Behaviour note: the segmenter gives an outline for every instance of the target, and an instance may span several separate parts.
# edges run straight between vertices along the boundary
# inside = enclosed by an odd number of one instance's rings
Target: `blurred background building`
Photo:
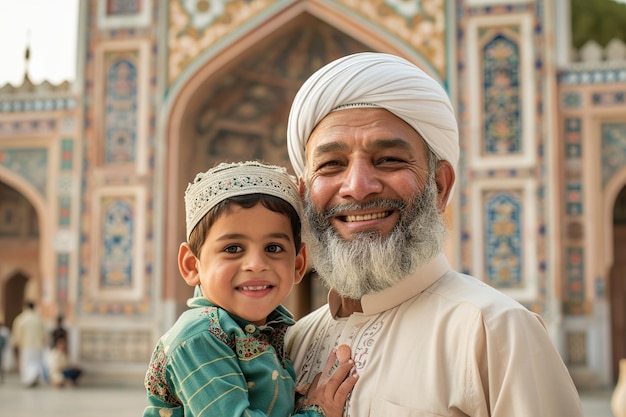
[[[291,101],[302,82],[321,65],[346,54],[369,50],[396,54],[414,62],[445,86],[457,110],[462,148],[457,190],[446,215],[453,231],[446,250],[454,267],[475,275],[541,314],[577,385],[582,388],[610,387],[617,377],[617,360],[626,356],[626,50],[622,39],[592,39],[599,34],[611,37],[611,21],[622,18],[617,27],[625,28],[626,6],[607,0],[216,0],[84,0],[80,2],[78,44],[58,46],[77,49],[77,79],[69,84],[32,83],[27,72],[22,84],[0,86],[0,316],[10,325],[26,299],[35,300],[51,324],[57,314],[64,314],[71,333],[71,351],[92,376],[142,378],[155,341],[178,317],[192,291],[179,276],[175,258],[184,234],[183,191],[196,174],[221,161],[256,159],[287,166],[286,123]],[[287,306],[299,317],[324,302],[325,292],[311,276],[294,291]]]

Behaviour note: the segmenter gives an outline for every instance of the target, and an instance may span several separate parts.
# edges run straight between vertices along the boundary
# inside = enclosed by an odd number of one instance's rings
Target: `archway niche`
[[[4,319],[5,323],[10,326],[16,315],[22,311],[23,303],[29,288],[31,288],[31,296],[36,296],[36,284],[28,281],[32,278],[38,276],[37,272],[39,263],[39,224],[36,210],[27,198],[18,191],[4,182],[0,182],[0,248],[0,297],[2,308],[0,312],[0,319]],[[31,301],[39,301],[35,299]]]
[[[29,279],[26,275],[20,272],[17,272],[6,281],[3,287],[3,313],[6,325],[11,328],[15,317],[22,312],[25,300],[27,283],[28,283]]]
[[[178,191],[170,198],[175,198],[178,204],[177,213],[184,213],[183,194],[187,185],[198,172],[204,171],[220,162],[254,159],[291,168],[288,158],[286,142],[287,121],[290,107],[297,90],[311,74],[325,64],[344,55],[372,49],[309,14],[302,14],[261,41],[226,68],[222,68],[202,83],[191,98],[181,105],[187,106],[179,124],[178,138],[170,139],[170,146],[177,146],[178,156],[175,187]],[[289,309],[298,317],[308,312],[318,304],[321,292],[312,279],[305,279],[302,284],[298,285],[286,303]],[[185,308],[185,301],[193,292],[178,276],[167,277],[177,272],[165,266],[165,280],[176,280],[176,301],[178,313]],[[165,242],[171,247],[177,247],[185,238],[185,228],[184,215],[179,215],[174,219],[168,215],[168,222],[176,221],[177,241]]]
[[[617,381],[619,360],[626,357],[626,186],[624,186],[617,196],[613,210],[613,264],[610,270],[609,282],[610,288],[613,356],[612,358],[613,380]]]

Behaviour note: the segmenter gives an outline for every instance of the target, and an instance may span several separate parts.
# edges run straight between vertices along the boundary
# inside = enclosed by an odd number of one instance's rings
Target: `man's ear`
[[[439,212],[443,213],[445,211],[455,180],[455,173],[451,164],[445,160],[439,160],[435,176],[435,179],[438,191],[437,202]]]
[[[200,283],[198,267],[198,261],[196,257],[193,253],[187,242],[182,242],[179,248],[178,259],[178,266],[182,277],[189,286],[195,286]]]
[[[306,273],[307,267],[307,260],[306,247],[303,242],[299,252],[296,256],[295,263],[295,277],[294,284],[299,284],[302,280]]]
[[[306,188],[305,187],[304,181],[302,177],[300,177],[299,180],[299,189],[300,197],[304,200]]]

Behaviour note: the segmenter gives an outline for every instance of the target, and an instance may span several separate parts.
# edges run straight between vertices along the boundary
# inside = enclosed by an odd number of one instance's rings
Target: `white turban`
[[[288,149],[290,160],[296,174],[302,177],[305,166],[305,147],[314,128],[326,115],[340,107],[377,107],[384,108],[403,120],[416,130],[440,160],[448,160],[456,172],[459,155],[458,127],[453,108],[443,87],[422,70],[403,58],[383,53],[364,52],[351,55],[338,59],[326,65],[313,74],[302,86],[295,97],[289,116],[287,134]]]

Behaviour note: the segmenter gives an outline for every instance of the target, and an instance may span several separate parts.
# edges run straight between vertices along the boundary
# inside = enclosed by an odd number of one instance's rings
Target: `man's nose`
[[[380,174],[375,167],[370,161],[360,160],[355,160],[350,163],[346,170],[342,185],[340,189],[340,196],[344,198],[351,198],[358,201],[363,201],[368,195],[381,193],[383,189],[383,184],[380,180]]]

